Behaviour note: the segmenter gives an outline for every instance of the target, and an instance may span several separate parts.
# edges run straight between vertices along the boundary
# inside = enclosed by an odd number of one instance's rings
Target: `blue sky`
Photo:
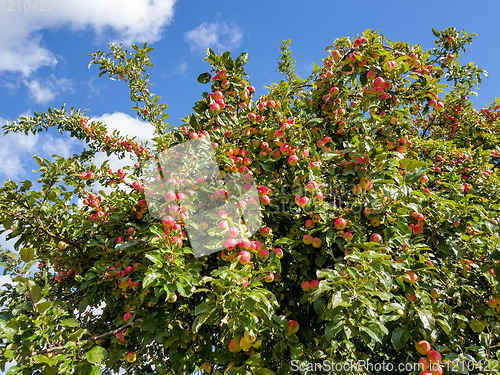
[[[313,61],[319,64],[325,55],[324,48],[341,36],[355,37],[366,29],[379,30],[391,40],[400,40],[414,44],[421,43],[424,49],[433,47],[434,38],[430,28],[441,30],[450,26],[478,34],[469,50],[461,59],[462,63],[472,61],[489,72],[490,78],[484,80],[478,97],[473,99],[478,108],[490,102],[500,93],[499,41],[500,31],[500,4],[497,0],[472,2],[460,0],[425,2],[370,1],[359,0],[354,3],[346,1],[225,1],[123,0],[47,0],[53,11],[34,10],[37,0],[16,1],[0,1],[0,124],[53,107],[59,108],[63,105],[90,110],[86,114],[122,131],[146,140],[152,136],[152,128],[134,117],[126,84],[99,77],[97,65],[88,69],[89,54],[98,50],[106,50],[109,42],[142,43],[147,42],[156,49],[152,52],[153,69],[151,79],[155,84],[151,92],[162,97],[162,101],[169,105],[170,121],[175,126],[181,125],[181,118],[189,114],[194,103],[208,87],[197,83],[197,76],[211,68],[203,60],[207,46],[220,53],[230,49],[236,57],[242,52],[249,53],[250,59],[246,67],[258,95],[266,92],[263,86],[280,81],[281,77],[276,71],[280,40],[292,39],[293,58],[297,61],[297,74],[304,77],[311,73]],[[78,144],[52,132],[31,136],[18,134],[0,135],[0,180],[12,179],[16,180],[33,179],[32,169],[36,167],[32,155],[49,157],[54,153],[67,157],[78,150]],[[1,238],[2,246],[10,246]],[[0,275],[0,284],[7,280]]]

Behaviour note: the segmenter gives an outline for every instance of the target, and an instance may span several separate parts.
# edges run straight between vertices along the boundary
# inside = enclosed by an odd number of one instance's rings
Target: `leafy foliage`
[[[418,45],[390,41],[371,29],[354,40],[342,37],[326,49],[328,54],[307,78],[296,77],[288,41],[283,42],[278,68],[287,79],[269,87],[269,94],[256,99],[244,68],[250,57],[245,52],[233,60],[229,51],[219,56],[208,48],[206,59],[212,70],[199,76],[198,82],[212,86],[195,105],[182,128],[168,128],[166,108],[149,90],[150,48],[135,46],[132,53],[112,44],[109,53],[97,51],[90,62],[99,66],[100,75],[127,82],[137,115],[155,125],[156,136],[151,147],[115,133],[107,134],[106,126],[85,116],[85,112],[52,109],[5,126],[5,132],[38,132],[53,126],[87,143],[89,149],[66,160],[57,156],[54,161],[35,157],[40,167],[40,190],[33,190],[31,182],[6,181],[0,192],[0,220],[9,238],[16,238],[15,253],[3,251],[1,260],[16,286],[6,285],[0,296],[3,309],[0,314],[0,369],[10,360],[16,363],[7,374],[108,374],[124,369],[133,374],[189,374],[198,369],[215,374],[264,374],[317,373],[307,365],[331,362],[417,363],[420,357],[413,343],[426,339],[442,354],[445,373],[456,364],[498,372],[500,299],[499,234],[500,178],[493,164],[500,155],[499,138],[500,100],[477,112],[468,98],[486,73],[472,63],[460,65],[458,59],[473,35],[451,29],[433,30],[437,45],[426,52]],[[197,137],[211,138],[222,175],[228,172],[251,175],[257,183],[264,225],[251,242],[195,259],[180,214],[175,223],[156,219],[149,214],[141,178],[148,160],[169,147]],[[92,157],[99,151],[139,160],[133,169],[108,170],[107,163],[95,167]],[[36,263],[41,271],[31,276],[28,271]],[[110,187],[110,193],[95,190],[98,185]],[[362,368],[357,373],[384,373]],[[221,212],[220,221],[232,221]],[[250,262],[243,261],[248,250]],[[102,314],[92,314],[98,306]]]

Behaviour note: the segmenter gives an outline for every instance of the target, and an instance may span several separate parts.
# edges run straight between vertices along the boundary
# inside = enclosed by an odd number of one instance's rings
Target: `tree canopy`
[[[167,108],[150,90],[151,47],[134,45],[130,52],[118,44],[88,56],[104,76],[127,83],[136,115],[155,126],[155,137],[145,144],[116,131],[109,135],[105,124],[93,121],[83,110],[52,108],[3,126],[5,132],[38,133],[52,127],[85,143],[85,150],[68,158],[35,158],[40,167],[38,183],[6,181],[0,191],[0,220],[8,238],[15,239],[15,251],[1,250],[1,262],[14,284],[6,284],[0,294],[0,369],[12,360],[14,364],[6,374],[109,374],[121,371],[132,374],[190,374],[197,370],[214,374],[320,374],[329,365],[352,363],[334,373],[386,374],[391,371],[411,374],[478,373],[500,369],[500,294],[499,239],[500,178],[494,164],[499,155],[500,100],[476,111],[471,100],[485,72],[473,63],[461,64],[459,58],[475,35],[449,28],[442,31],[432,30],[436,38],[433,49],[390,40],[370,29],[355,38],[340,38],[325,49],[325,56],[306,79],[296,75],[289,41],[283,41],[277,67],[284,79],[267,87],[268,93],[258,98],[244,68],[250,57],[245,52],[233,58],[229,51],[219,55],[208,49],[206,59],[212,70],[197,77],[207,88],[180,127],[169,126]],[[231,200],[227,185],[214,190],[206,180],[189,181],[199,155],[179,161],[177,173],[153,168],[157,156],[192,139],[208,142],[225,183],[241,177],[247,190],[256,194],[238,201],[238,209],[259,206],[262,220],[258,229],[223,209]],[[195,229],[210,234],[207,256],[196,255],[187,222],[192,211],[205,209],[205,203],[215,209],[210,227],[205,221]],[[159,204],[161,216],[154,214],[146,176],[152,172],[170,205]],[[136,163],[116,170],[92,162],[101,151]],[[185,203],[203,195],[206,199],[193,207]]]

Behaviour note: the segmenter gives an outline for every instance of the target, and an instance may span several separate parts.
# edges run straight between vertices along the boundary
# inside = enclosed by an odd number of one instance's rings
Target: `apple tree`
[[[356,364],[344,373],[388,373],[366,363],[421,364],[399,373],[422,374],[495,372],[500,369],[500,265],[500,177],[495,165],[500,153],[500,99],[476,111],[471,100],[485,72],[473,63],[461,64],[459,58],[474,35],[451,28],[442,31],[432,30],[436,38],[433,49],[386,40],[380,33],[368,30],[356,38],[340,38],[325,49],[325,57],[306,79],[297,76],[288,41],[283,41],[277,67],[284,80],[268,87],[268,94],[257,97],[244,68],[250,56],[206,51],[211,70],[197,77],[207,88],[180,127],[169,127],[167,108],[151,90],[148,68],[152,66],[147,45],[128,51],[116,45],[90,55],[102,75],[128,84],[134,112],[155,127],[155,138],[144,144],[117,132],[108,133],[106,125],[92,120],[84,111],[53,108],[4,126],[5,132],[37,133],[52,127],[85,143],[85,149],[69,158],[35,158],[39,166],[37,183],[6,181],[0,191],[0,221],[8,238],[15,239],[14,252],[1,251],[2,265],[13,280],[0,293],[0,369],[13,362],[7,374],[109,374],[121,371],[132,374],[190,374],[197,370],[214,374],[321,374],[326,361]],[[263,222],[254,234],[222,208],[228,199],[225,188],[209,196],[209,201],[221,207],[214,218],[216,226],[198,228],[219,235],[223,250],[195,256],[186,223],[190,208],[180,201],[206,191],[202,181],[183,185],[176,177],[164,181],[165,198],[179,204],[160,218],[152,214],[145,177],[150,162],[163,151],[195,139],[206,140],[213,149],[221,176],[240,175],[257,186],[257,196],[240,204],[258,204]],[[136,163],[116,170],[93,162],[100,151]],[[196,165],[178,165],[186,180]]]

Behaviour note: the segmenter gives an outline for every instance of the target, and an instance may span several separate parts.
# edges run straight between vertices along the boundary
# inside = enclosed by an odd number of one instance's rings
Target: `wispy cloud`
[[[31,168],[27,167],[34,163],[32,156],[36,154],[40,156],[49,158],[54,154],[67,158],[71,156],[72,152],[72,147],[79,143],[76,139],[56,138],[49,134],[43,133],[26,135],[22,133],[9,133],[5,135],[0,135],[0,181],[8,179],[17,180],[31,177]],[[0,118],[0,122],[3,126],[6,122],[5,119]]]
[[[53,66],[57,64],[57,57],[48,49],[44,45],[40,31],[53,28],[68,27],[74,30],[84,30],[89,28],[95,32],[98,37],[105,38],[107,42],[120,40],[127,43],[136,42],[153,42],[160,39],[165,26],[169,24],[173,18],[175,0],[136,0],[132,1],[114,0],[88,0],[84,2],[77,0],[53,1],[52,11],[36,12],[9,12],[9,17],[3,17],[0,26],[0,71],[15,72],[28,76],[42,66]]]
[[[186,62],[181,62],[176,68],[174,72],[175,74],[180,75],[185,75],[187,70],[187,68],[188,66]]]
[[[226,22],[222,23],[203,23],[196,28],[186,33],[185,37],[190,46],[190,47],[193,52],[204,51],[209,47],[215,50],[219,53],[239,46],[243,37],[243,34],[240,28],[234,24],[230,26]]]
[[[43,104],[49,103],[52,100],[59,94],[65,92],[73,92],[73,84],[71,80],[66,78],[56,78],[53,74],[51,76],[42,80],[38,79],[29,80],[25,79],[22,81],[27,88],[30,96],[36,103]]]

